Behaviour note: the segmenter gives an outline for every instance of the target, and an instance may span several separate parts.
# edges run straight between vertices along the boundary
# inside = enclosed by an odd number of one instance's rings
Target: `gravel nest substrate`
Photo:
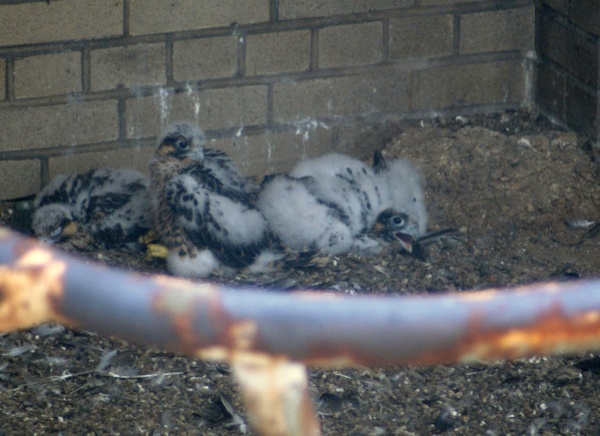
[[[240,276],[213,280],[252,287],[325,289],[353,295],[395,295],[424,294],[508,286],[543,281],[594,277],[600,274],[600,235],[580,240],[586,229],[570,229],[565,222],[600,219],[600,172],[587,139],[557,128],[542,117],[516,112],[498,114],[382,124],[371,131],[370,138],[360,150],[361,158],[371,155],[375,147],[384,149],[385,156],[409,158],[424,174],[431,231],[452,227],[458,231],[425,245],[418,257],[391,251],[370,259],[347,255],[335,257],[320,271],[295,271],[273,276]],[[0,335],[0,434],[200,434],[213,435],[250,433],[240,395],[227,365],[204,362],[167,352],[54,325],[44,325],[34,329]],[[511,435],[599,434],[600,422],[600,356],[593,352],[575,355],[522,359],[518,361],[404,368],[310,369],[310,387],[324,434],[341,435]],[[98,250],[81,254],[91,261],[145,273],[165,273],[165,265],[159,260],[147,262],[142,254]],[[0,203],[0,222],[19,227],[20,210],[16,203]]]

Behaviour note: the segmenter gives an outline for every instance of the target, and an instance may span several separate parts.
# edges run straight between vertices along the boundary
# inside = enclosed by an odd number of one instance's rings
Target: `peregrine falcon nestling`
[[[80,249],[91,249],[95,246],[107,248],[125,247],[132,248],[141,234],[149,230],[152,224],[150,197],[148,189],[149,182],[147,178],[138,172],[130,169],[116,169],[104,168],[89,171],[83,174],[63,175],[56,176],[36,197],[34,201],[35,210],[32,223],[34,234],[46,242],[62,244]]]
[[[229,273],[239,270],[250,272],[267,272],[278,266],[308,266],[312,261],[311,253],[288,253],[278,240],[270,233],[265,219],[255,206],[257,186],[242,176],[224,152],[204,148],[204,136],[201,130],[187,123],[176,123],[161,135],[156,153],[150,165],[151,187],[154,196],[155,226],[160,242],[168,248],[167,263],[172,274],[188,277],[203,278],[214,272]]]
[[[268,176],[263,183],[258,203],[260,210],[267,219],[274,234],[292,249],[318,249],[334,255],[346,252],[361,254],[378,253],[388,242],[395,241],[409,251],[426,230],[427,219],[422,188],[422,177],[408,162],[401,160],[386,162],[380,153],[376,153],[373,168],[351,157],[335,153],[300,162],[288,175]]]

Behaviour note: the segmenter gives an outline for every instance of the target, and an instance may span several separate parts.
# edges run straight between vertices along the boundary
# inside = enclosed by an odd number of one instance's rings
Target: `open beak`
[[[419,237],[419,232],[417,223],[409,223],[402,231],[398,231],[393,233],[394,238],[398,241],[403,249],[408,253],[412,253],[414,245],[416,245],[418,241]]]
[[[416,243],[416,239],[415,239],[410,235],[405,233],[397,232],[394,235],[395,239],[399,242],[402,248],[409,253],[412,253],[414,243],[415,245]]]

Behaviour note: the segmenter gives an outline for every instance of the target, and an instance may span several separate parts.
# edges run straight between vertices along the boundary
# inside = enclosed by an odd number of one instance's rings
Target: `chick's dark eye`
[[[393,224],[399,226],[404,224],[404,219],[402,217],[398,216],[394,216],[392,219]]]
[[[175,144],[178,149],[181,150],[188,150],[190,146],[189,142],[185,140],[177,140]]]

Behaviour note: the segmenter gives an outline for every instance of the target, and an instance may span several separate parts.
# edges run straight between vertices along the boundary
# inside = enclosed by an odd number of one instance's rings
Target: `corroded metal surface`
[[[9,266],[0,264],[0,331],[5,331],[29,327],[45,320],[50,316],[56,321],[66,323],[77,324],[61,316],[55,305],[63,299],[63,276],[66,269],[65,262],[56,260],[47,250],[34,248],[21,253],[15,252],[15,261]]]
[[[242,389],[252,426],[262,434],[279,435],[315,436],[320,434],[320,429],[311,404],[310,399],[306,369],[304,365],[288,361],[287,359],[258,357],[252,354],[239,353],[231,360],[235,376]]]
[[[0,284],[0,331],[29,327],[45,321],[54,321],[169,349],[206,359],[221,359],[231,363],[242,386],[251,418],[256,428],[267,434],[318,434],[318,425],[308,399],[304,364],[327,366],[432,364],[519,357],[600,348],[600,280],[532,285],[519,288],[400,298],[352,297],[317,292],[272,293],[228,288],[215,284],[197,283],[161,276],[148,277],[93,265],[54,251],[34,241],[0,229]]]
[[[79,325],[85,328],[206,358],[227,360],[236,352],[285,357],[293,361],[326,366],[341,365],[383,365],[424,364],[520,357],[535,354],[546,354],[600,347],[600,280],[539,284],[510,289],[396,298],[348,297],[337,294],[308,292],[276,293],[231,289],[214,284],[194,283],[164,276],[147,277],[89,264],[51,250],[30,240],[5,232],[0,237],[0,260],[3,264],[0,309],[2,330],[27,327],[49,319]]]

